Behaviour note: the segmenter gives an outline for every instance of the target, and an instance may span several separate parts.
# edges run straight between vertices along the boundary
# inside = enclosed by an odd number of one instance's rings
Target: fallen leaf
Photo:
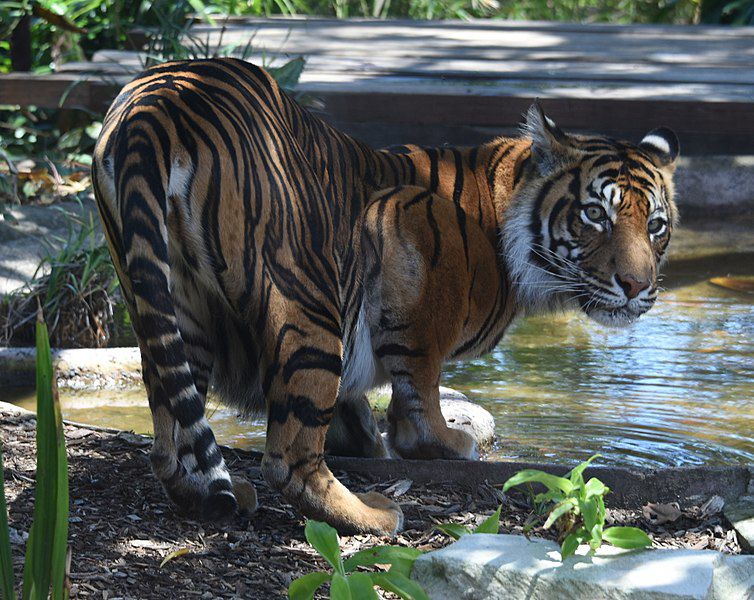
[[[674,503],[660,504],[649,503],[642,508],[643,515],[651,524],[659,525],[664,523],[676,521],[682,514],[678,502],[672,502]]]
[[[160,564],[159,567],[162,568],[169,562],[174,559],[187,554],[190,552],[190,549],[184,547],[172,552],[165,557]]]
[[[734,291],[754,294],[754,277],[714,277],[709,280],[710,283],[717,286]]]

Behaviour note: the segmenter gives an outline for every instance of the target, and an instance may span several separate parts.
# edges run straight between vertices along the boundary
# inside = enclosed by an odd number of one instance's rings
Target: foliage
[[[503,491],[525,483],[538,483],[544,485],[548,491],[537,494],[534,498],[535,504],[549,507],[548,516],[543,526],[546,530],[554,524],[559,532],[562,560],[574,554],[580,543],[588,543],[591,551],[597,550],[604,540],[618,547],[631,549],[651,546],[651,539],[640,529],[633,527],[614,527],[604,528],[606,515],[604,497],[610,490],[599,479],[592,477],[586,483],[582,473],[598,455],[594,456],[574,468],[564,477],[558,477],[538,470],[530,469],[520,471],[506,481]]]
[[[333,568],[332,572],[320,571],[309,573],[293,581],[288,590],[288,595],[291,600],[310,600],[318,588],[330,581],[330,599],[335,600],[342,600],[354,598],[369,600],[378,598],[373,586],[380,587],[406,600],[426,600],[427,596],[419,584],[409,578],[414,561],[422,552],[412,548],[393,546],[378,546],[357,552],[344,560],[340,552],[339,540],[336,530],[325,523],[312,520],[308,520],[305,527],[305,533],[307,540]],[[369,572],[355,571],[358,566],[391,565],[387,572]]]
[[[52,340],[56,347],[104,347],[111,338],[113,325],[114,295],[118,286],[117,277],[106,246],[98,233],[95,224],[96,217],[92,211],[84,218],[56,207],[69,221],[69,234],[59,251],[50,253],[42,260],[32,281],[18,291],[8,296],[5,309],[0,314],[0,342],[7,344],[16,338],[21,340],[28,339],[30,326],[36,314],[36,307],[41,305],[48,316]]]
[[[60,406],[56,388],[47,328],[39,310],[36,326],[37,373],[37,450],[36,485],[33,522],[26,547],[22,599],[45,600],[50,593],[53,600],[68,598],[66,578],[69,499],[66,450]],[[0,452],[0,575],[2,579],[2,597],[8,600],[14,597],[13,588],[13,575],[2,467],[2,457]]]
[[[502,504],[497,510],[473,530],[460,524],[454,523],[449,523],[437,525],[436,528],[457,540],[464,535],[471,534],[498,534],[500,525],[500,517],[502,508]]]
[[[700,19],[702,23],[715,24],[750,25],[754,24],[754,0],[701,0]]]

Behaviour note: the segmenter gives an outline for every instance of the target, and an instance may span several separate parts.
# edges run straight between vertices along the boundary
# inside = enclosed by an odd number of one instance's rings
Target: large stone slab
[[[561,563],[558,545],[552,541],[537,539],[528,540],[522,536],[474,534],[462,537],[459,541],[443,549],[420,557],[415,564],[413,575],[424,587],[430,598],[440,600],[523,599],[552,600],[577,599],[630,600],[740,600],[754,596],[754,556],[726,556],[714,551],[674,550],[625,551],[605,545],[593,556],[587,555],[587,547],[581,547],[577,555]]]

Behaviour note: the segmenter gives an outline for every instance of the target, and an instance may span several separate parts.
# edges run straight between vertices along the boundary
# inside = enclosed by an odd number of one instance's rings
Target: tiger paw
[[[404,518],[402,510],[399,505],[382,494],[375,492],[368,492],[355,494],[363,503],[371,508],[376,509],[380,511],[380,517],[375,525],[375,529],[372,532],[379,535],[393,536],[403,529]]]
[[[421,438],[413,435],[401,437],[400,433],[409,429],[398,427],[390,431],[390,446],[394,453],[405,459],[420,459],[429,460],[434,459],[479,460],[479,453],[477,444],[473,437],[464,431],[460,430],[447,428],[438,435],[428,436]]]

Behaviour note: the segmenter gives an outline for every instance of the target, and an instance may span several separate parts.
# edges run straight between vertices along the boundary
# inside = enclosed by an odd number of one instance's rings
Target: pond
[[[602,464],[641,467],[738,464],[754,464],[754,295],[715,286],[707,281],[710,277],[730,275],[754,277],[754,254],[731,254],[712,258],[675,261],[668,267],[663,285],[668,287],[652,310],[628,329],[607,329],[575,314],[522,319],[492,354],[478,360],[448,366],[443,384],[460,390],[494,414],[499,438],[489,458],[497,460],[519,459],[552,462],[572,462],[598,452],[603,455]],[[143,389],[127,391],[83,392],[63,389],[61,398],[66,419],[150,433],[151,423]],[[209,418],[220,442],[239,447],[264,449],[264,422],[240,422],[233,411],[211,404]],[[27,390],[4,390],[1,398],[33,409],[33,395]]]

